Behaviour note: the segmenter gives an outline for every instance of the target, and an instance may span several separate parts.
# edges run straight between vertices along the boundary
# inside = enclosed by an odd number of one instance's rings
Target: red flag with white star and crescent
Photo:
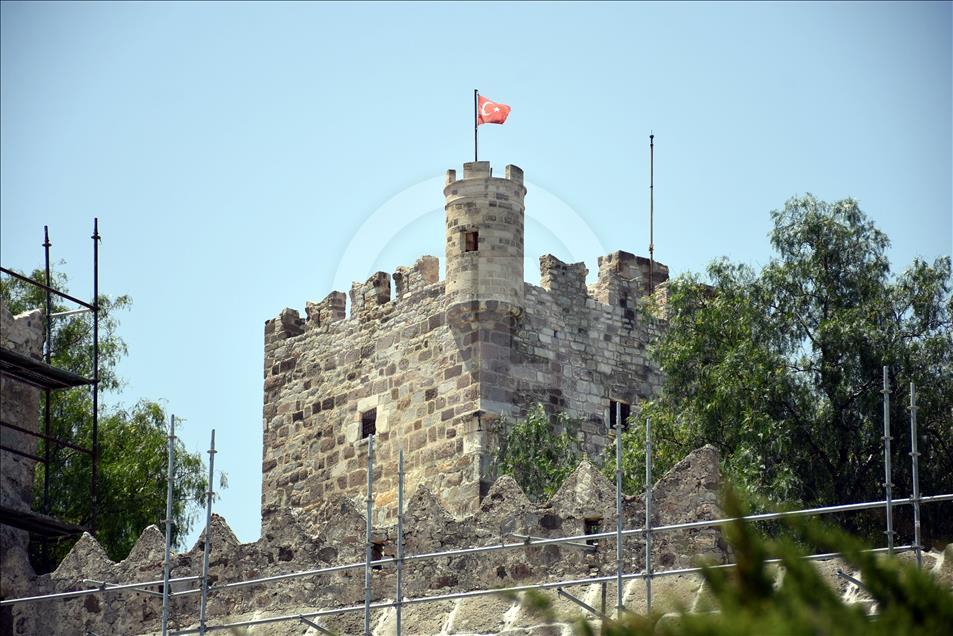
[[[493,102],[479,94],[479,104],[477,116],[477,125],[484,124],[503,124],[511,110],[510,106],[501,103]]]

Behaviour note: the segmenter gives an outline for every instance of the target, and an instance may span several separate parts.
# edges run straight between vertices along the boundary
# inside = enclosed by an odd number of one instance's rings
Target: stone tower
[[[369,440],[374,435],[374,521],[393,519],[396,507],[397,461],[402,450],[405,458],[405,493],[425,485],[456,513],[475,511],[494,477],[492,467],[504,425],[540,404],[551,412],[564,412],[580,424],[575,432],[583,450],[597,463],[614,434],[610,411],[624,414],[654,392],[661,378],[645,351],[664,324],[642,309],[650,269],[648,260],[620,250],[599,258],[597,282],[588,285],[586,263],[565,264],[549,254],[540,257],[540,286],[524,282],[524,199],[526,192],[521,168],[507,165],[502,177],[494,177],[489,162],[464,163],[463,178],[448,170],[445,188],[446,278],[440,281],[437,258],[428,255],[391,273],[378,272],[352,285],[349,294],[336,290],[318,302],[307,302],[304,316],[290,308],[265,323],[262,517],[265,530],[276,512],[285,509],[314,510],[333,496],[365,498]],[[654,263],[655,286],[667,279],[667,267]]]
[[[474,301],[499,301],[517,311],[523,306],[524,292],[523,268],[524,246],[524,197],[527,191],[523,184],[523,171],[516,166],[506,165],[504,178],[494,177],[489,162],[471,162],[464,164],[463,180],[456,180],[456,170],[448,170],[445,189],[446,265],[446,292],[449,305]]]

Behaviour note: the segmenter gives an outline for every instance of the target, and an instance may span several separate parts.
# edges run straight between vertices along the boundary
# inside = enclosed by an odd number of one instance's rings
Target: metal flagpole
[[[94,535],[97,527],[97,510],[99,498],[98,489],[98,472],[99,452],[98,429],[98,408],[100,375],[99,360],[99,317],[100,313],[99,296],[99,242],[101,237],[98,231],[98,218],[94,218],[93,249],[93,366],[92,416],[91,474],[91,529]]]
[[[890,415],[890,401],[888,368],[885,364],[883,368],[883,417],[884,433],[883,437],[884,445],[885,493],[886,531],[889,555],[893,555],[894,534],[893,529],[892,506],[891,456]]]
[[[650,418],[646,418],[645,482],[646,486],[645,496],[645,580],[647,613],[651,614],[652,604],[652,563],[651,559],[652,547],[651,527],[652,509],[652,443],[651,422]]]
[[[650,228],[649,257],[650,255],[649,272],[649,293],[654,292],[654,134],[650,134]]]
[[[914,517],[914,546],[918,567],[922,567],[922,556],[921,533],[919,480],[918,473],[918,457],[919,459],[917,432],[917,413],[915,384],[910,382],[910,416],[911,438],[911,452],[913,491],[912,497]]]
[[[48,226],[44,225],[44,240],[43,244],[45,259],[45,282],[47,287],[45,294],[46,316],[45,315],[46,338],[44,350],[44,361],[51,366],[52,339],[52,296],[50,290],[52,286],[50,259],[50,248],[52,244],[49,239]],[[47,387],[44,391],[45,400],[44,417],[44,432],[47,438],[44,442],[44,459],[43,506],[42,510],[44,514],[49,514],[49,467],[51,459],[50,437],[51,433],[51,390]],[[46,560],[48,543],[44,537],[43,547],[44,551],[44,560]]]
[[[478,113],[479,109],[478,102],[478,89],[474,89],[474,158],[474,162],[478,162]]]
[[[622,535],[623,524],[622,515],[622,458],[621,435],[622,431],[621,414],[621,402],[616,402],[616,425],[615,429],[616,437],[616,513],[617,517],[616,544],[617,570],[616,574],[617,592],[617,618],[621,617],[623,606],[622,570],[623,562]]]
[[[168,459],[166,517],[165,552],[163,573],[162,636],[168,635],[169,601],[170,556],[171,550],[172,514],[174,462],[175,418],[174,413],[170,418],[170,430],[168,438]]]
[[[45,333],[44,360],[48,365],[52,365],[52,295],[50,290],[52,286],[50,259],[50,249],[52,245],[49,239],[48,226],[44,225],[44,243],[43,244],[45,259],[45,281],[46,285],[45,296],[46,313],[45,318]],[[48,515],[50,510],[49,499],[49,489],[51,454],[51,388],[44,388],[44,433],[46,437],[44,441],[43,482],[43,497],[42,512]],[[42,558],[44,565],[48,565],[49,560],[49,537],[42,537]]]
[[[368,438],[367,470],[366,531],[366,543],[364,571],[364,636],[370,636],[371,584],[371,563],[373,555],[372,540],[373,474],[373,463],[374,437],[372,433]]]
[[[212,428],[209,455],[209,471],[207,496],[206,519],[204,539],[203,569],[201,583],[200,615],[199,622],[200,634],[204,635],[206,631],[206,616],[210,546],[210,538],[212,507],[214,491],[213,485],[215,446],[215,430]]]
[[[398,477],[398,506],[397,529],[397,549],[396,572],[396,597],[395,601],[396,613],[396,632],[397,636],[401,636],[402,582],[404,547],[403,522],[404,506],[403,500],[404,496],[404,465],[403,448],[399,452]]]

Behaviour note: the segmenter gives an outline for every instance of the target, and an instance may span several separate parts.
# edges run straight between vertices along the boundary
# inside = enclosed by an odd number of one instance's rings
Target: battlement
[[[433,256],[422,256],[411,266],[398,266],[392,274],[378,271],[363,282],[354,282],[349,292],[333,291],[319,302],[309,301],[305,303],[305,319],[297,309],[284,308],[275,319],[266,321],[266,335],[282,339],[298,336],[311,329],[324,329],[338,322],[365,322],[381,318],[381,307],[388,306],[388,314],[402,312],[404,302],[413,302],[417,294],[429,289],[430,296],[451,305],[443,290],[430,287],[443,284],[439,277],[439,259]],[[648,295],[649,259],[622,250],[598,257],[599,278],[592,286],[585,283],[589,270],[585,262],[567,263],[548,253],[540,257],[540,287],[558,297],[559,303],[584,305],[587,300],[613,306],[634,307],[637,299]],[[669,269],[664,263],[654,262],[655,296],[665,292]]]
[[[486,179],[493,178],[490,162],[484,161],[482,162],[469,162],[464,164],[463,180],[476,179]],[[514,165],[510,164],[505,166],[504,179],[518,184],[522,185],[524,181],[524,173],[522,169]],[[446,174],[445,186],[457,182],[455,169],[449,169]]]

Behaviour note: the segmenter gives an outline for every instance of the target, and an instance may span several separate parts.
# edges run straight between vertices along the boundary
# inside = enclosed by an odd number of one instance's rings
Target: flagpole
[[[650,214],[650,231],[649,254],[650,258],[649,269],[649,292],[654,294],[654,134],[650,134],[650,206],[649,210]]]
[[[474,89],[474,116],[473,120],[474,124],[474,162],[478,162],[478,89]]]

